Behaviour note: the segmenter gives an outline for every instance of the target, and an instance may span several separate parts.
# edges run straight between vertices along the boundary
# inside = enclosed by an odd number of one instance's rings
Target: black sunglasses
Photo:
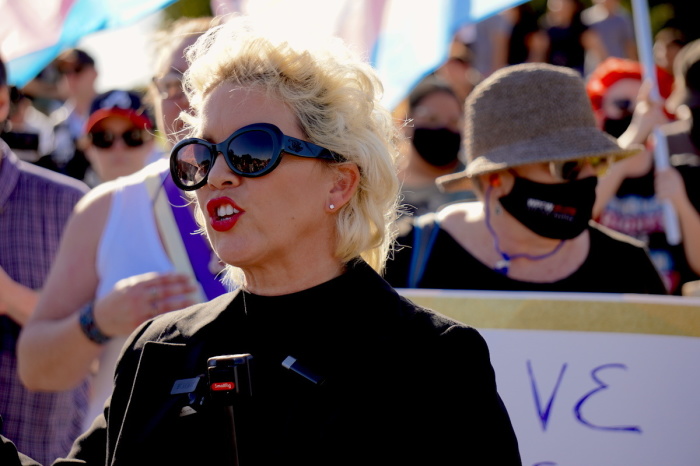
[[[577,179],[580,173],[586,165],[591,165],[597,176],[602,176],[608,167],[610,162],[609,158],[605,157],[591,157],[583,159],[570,161],[549,162],[550,173],[557,178],[563,181],[572,181]]]
[[[108,149],[112,147],[117,138],[121,137],[125,144],[129,147],[134,148],[143,145],[146,141],[146,130],[142,129],[132,129],[121,134],[117,134],[107,131],[101,131],[89,132],[89,136],[91,144],[99,148]]]
[[[635,103],[630,99],[618,99],[613,101],[613,104],[619,109],[625,112],[629,113],[633,113],[635,105]]]
[[[189,191],[198,189],[204,185],[219,153],[222,153],[230,170],[243,177],[259,177],[271,172],[279,163],[283,152],[300,157],[315,158],[337,162],[346,161],[343,157],[315,144],[285,135],[274,125],[266,123],[256,123],[237,130],[225,140],[216,144],[197,138],[188,138],[178,143],[171,151],[170,167],[173,180],[180,189]]]

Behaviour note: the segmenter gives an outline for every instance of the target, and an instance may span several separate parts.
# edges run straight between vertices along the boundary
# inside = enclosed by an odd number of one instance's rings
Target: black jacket
[[[252,373],[253,397],[238,399],[234,414],[241,465],[475,464],[520,465],[517,443],[508,415],[498,395],[486,344],[476,330],[419,307],[400,296],[364,262],[359,261],[342,276],[314,288],[287,296],[263,297],[245,293],[230,293],[207,303],[165,315],[144,324],[128,341],[116,370],[114,393],[102,417],[98,417],[90,430],[76,442],[68,460],[61,460],[56,464],[125,465],[154,464],[231,464],[232,437],[226,408],[211,401],[205,375],[209,356],[249,353],[253,356]],[[191,393],[171,394],[176,381],[201,377],[198,389]],[[290,355],[303,367],[303,372],[323,382],[318,385],[281,364]]]

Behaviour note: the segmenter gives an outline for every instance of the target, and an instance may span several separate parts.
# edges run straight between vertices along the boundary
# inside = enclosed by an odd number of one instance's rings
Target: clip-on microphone
[[[207,360],[207,368],[209,383],[209,391],[213,404],[224,407],[230,426],[230,436],[232,440],[232,462],[233,466],[239,466],[239,448],[237,442],[234,412],[234,404],[240,401],[241,397],[252,397],[252,390],[250,364],[253,357],[249,354],[237,354],[212,357]]]

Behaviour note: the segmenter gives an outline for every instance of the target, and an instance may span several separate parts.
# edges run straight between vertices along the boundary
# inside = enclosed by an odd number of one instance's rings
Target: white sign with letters
[[[500,394],[507,408],[518,439],[524,466],[700,466],[700,299],[691,298],[605,294],[455,291],[451,290],[400,290],[410,299],[478,329],[488,344]]]
[[[603,333],[520,330],[480,330],[489,345],[500,394],[509,411],[518,439],[524,466],[573,466],[586,465],[609,466],[648,465],[681,466],[700,465],[700,338],[690,337]]]

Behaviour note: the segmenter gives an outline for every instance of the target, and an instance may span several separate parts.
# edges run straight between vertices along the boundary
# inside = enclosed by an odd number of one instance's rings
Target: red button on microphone
[[[222,391],[233,390],[235,386],[236,385],[232,382],[218,382],[211,384],[211,389],[214,391]]]

